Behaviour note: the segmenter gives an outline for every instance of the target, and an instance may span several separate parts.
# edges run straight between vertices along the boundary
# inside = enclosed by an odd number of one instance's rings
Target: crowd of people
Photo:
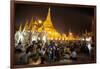
[[[47,63],[51,64],[56,62],[56,63],[60,61],[61,60],[66,59],[74,61],[77,61],[78,59],[79,54],[84,54],[84,55],[93,57],[95,55],[92,53],[94,49],[94,45],[91,44],[91,49],[89,48],[86,42],[87,41],[52,41],[46,42],[44,45],[42,41],[39,41],[35,42],[37,41],[32,41],[32,43],[30,44],[27,43],[24,47],[23,45],[20,41],[16,47],[15,45],[15,51],[14,49],[15,53],[15,57],[14,61],[15,59],[15,63],[16,65],[20,65],[27,64],[32,65],[45,64],[49,64]]]

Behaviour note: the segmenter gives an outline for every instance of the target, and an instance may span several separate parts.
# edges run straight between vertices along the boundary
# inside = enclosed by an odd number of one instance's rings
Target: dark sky
[[[75,7],[59,6],[53,6],[55,5],[51,6],[50,6],[51,5],[47,6],[42,5],[40,6],[32,4],[16,4],[15,9],[15,21],[18,26],[20,23],[25,23],[27,19],[28,20],[30,21],[32,17],[36,20],[37,18],[42,20],[43,21],[44,21],[47,15],[48,10],[49,6],[51,8],[51,19],[54,26],[58,32],[63,33],[67,33],[69,30],[70,29],[73,33],[78,34],[80,34],[86,30],[90,32],[91,30],[92,18],[94,13],[94,9],[93,8],[89,8],[88,6],[88,8],[82,7]]]

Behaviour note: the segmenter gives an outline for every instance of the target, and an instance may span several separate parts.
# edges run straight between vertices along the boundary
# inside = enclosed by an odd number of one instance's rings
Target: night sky
[[[51,19],[54,26],[56,30],[60,33],[68,33],[69,29],[74,33],[78,35],[78,34],[82,34],[86,29],[89,33],[91,31],[92,19],[92,18],[94,14],[94,10],[93,8],[89,8],[88,6],[88,8],[82,7],[72,7],[62,6],[58,6],[50,5],[52,6],[48,5],[50,6],[41,5],[42,6],[31,4],[16,4],[15,9],[15,19],[16,25],[19,25],[21,23],[25,23],[27,19],[28,20],[30,21],[33,16],[34,20],[39,19],[41,19],[43,21],[45,20],[48,12],[48,8],[50,7],[51,9]]]

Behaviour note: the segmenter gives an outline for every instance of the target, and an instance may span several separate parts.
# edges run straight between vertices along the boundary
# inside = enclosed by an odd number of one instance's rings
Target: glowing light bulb
[[[38,20],[38,21],[41,25],[42,21],[42,20]]]

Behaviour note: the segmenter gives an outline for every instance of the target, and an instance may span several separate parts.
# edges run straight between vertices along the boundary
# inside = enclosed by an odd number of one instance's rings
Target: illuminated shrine
[[[79,40],[79,37],[76,37],[76,39],[71,31],[69,31],[68,35],[68,37],[66,33],[61,33],[57,32],[57,31],[53,25],[51,18],[50,7],[48,10],[47,16],[45,21],[40,20],[36,20],[34,21],[32,16],[32,18],[30,22],[27,20],[23,28],[22,29],[22,24],[20,24],[19,30],[21,35],[23,35],[23,37],[16,33],[18,37],[18,35],[19,35],[19,39],[15,39],[18,41],[23,39],[26,41],[23,42],[27,41],[28,43],[28,40],[32,40],[30,41],[34,40],[41,39],[42,36],[42,39],[46,41],[47,40]],[[28,38],[25,40],[26,36]]]

